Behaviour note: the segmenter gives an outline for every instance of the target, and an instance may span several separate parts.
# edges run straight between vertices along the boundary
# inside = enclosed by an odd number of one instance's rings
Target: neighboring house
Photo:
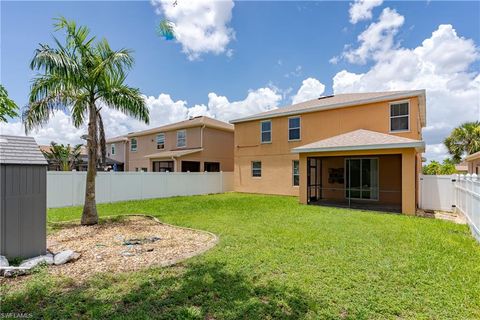
[[[203,116],[143,131],[127,134],[128,141],[125,142],[128,151],[126,155],[125,162],[129,171],[178,172],[207,172],[233,171],[233,141],[234,137],[233,125],[208,117]],[[115,143],[115,153],[121,149],[117,147],[117,143],[108,139],[110,148]]]
[[[456,170],[458,174],[464,174],[468,173],[468,164],[466,160],[465,160],[460,163],[456,165],[455,166],[455,170]]]
[[[468,168],[468,173],[472,174],[474,173],[478,175],[480,174],[480,152],[476,152],[466,157],[465,160],[467,162]]]
[[[116,161],[116,165],[112,166],[112,170],[115,166],[116,171],[129,171],[128,167],[129,143],[129,139],[125,136],[120,136],[112,138],[106,140],[107,158],[112,159],[110,160]]]
[[[76,163],[74,170],[79,171],[87,171],[88,163],[88,156],[86,146],[82,146],[78,164]],[[117,171],[123,171],[123,162],[115,159],[110,158],[108,154],[108,150],[107,148],[106,166],[107,170],[111,170],[115,166],[118,168]],[[61,170],[58,163],[47,158],[48,166],[48,171],[59,171]],[[39,147],[41,151],[49,153],[51,150],[51,145],[40,145]],[[101,165],[101,157],[100,152],[97,159],[97,170],[102,170]]]
[[[415,214],[419,197],[419,175],[421,171],[421,154],[425,147],[422,137],[422,129],[426,124],[425,90],[343,94],[327,96],[231,121],[235,126],[235,191],[299,196],[301,204],[314,204],[338,205],[371,209],[398,211],[408,214]]]

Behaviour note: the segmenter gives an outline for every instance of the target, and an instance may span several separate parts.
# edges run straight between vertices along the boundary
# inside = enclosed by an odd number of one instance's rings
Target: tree
[[[41,151],[44,155],[49,161],[49,163],[57,166],[60,171],[70,171],[74,169],[78,163],[82,162],[80,158],[82,144],[77,144],[72,148],[69,143],[68,145],[58,144],[54,142],[51,142],[50,149],[49,151]]]
[[[17,112],[18,108],[14,101],[9,98],[7,90],[0,84],[0,122],[7,122],[7,117],[14,117],[18,116]]]
[[[479,120],[474,122],[467,122],[454,129],[451,133],[449,137],[444,140],[444,143],[456,164],[459,163],[462,159],[463,156],[472,154],[476,152],[480,151],[480,124]]]
[[[77,128],[88,121],[88,134],[84,137],[87,141],[88,162],[85,201],[81,221],[82,225],[92,225],[98,223],[98,217],[95,198],[95,182],[97,163],[98,141],[104,141],[104,134],[99,138],[99,131],[104,132],[100,111],[105,107],[114,109],[147,123],[149,122],[149,112],[143,97],[137,88],[133,88],[125,84],[126,74],[133,64],[133,58],[129,49],[112,50],[106,39],[96,41],[95,37],[89,37],[89,29],[85,26],[77,26],[75,22],[62,17],[55,20],[55,31],[63,30],[66,34],[64,45],[56,38],[54,38],[56,46],[52,47],[46,44],[40,44],[31,62],[31,69],[40,72],[33,80],[28,105],[23,117],[26,131],[45,124],[56,110],[66,110],[71,116],[72,122]]]
[[[448,175],[457,173],[457,171],[453,162],[451,159],[445,159],[442,164],[437,161],[433,160],[427,165],[423,166],[422,172],[426,175]]]

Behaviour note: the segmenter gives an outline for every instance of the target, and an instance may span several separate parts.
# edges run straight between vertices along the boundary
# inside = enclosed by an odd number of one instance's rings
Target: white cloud
[[[370,20],[372,17],[372,11],[374,7],[380,6],[383,2],[383,0],[356,0],[350,4],[349,14],[350,16],[350,21],[353,25],[360,21],[365,20]]]
[[[244,100],[231,102],[224,96],[220,96],[214,93],[208,93],[208,111],[217,119],[225,121],[273,109],[277,108],[280,101],[281,101],[282,97],[278,92],[271,88],[262,88],[249,92],[247,96]]]
[[[310,77],[302,81],[302,85],[297,92],[292,98],[292,103],[294,104],[313,99],[320,97],[324,93],[325,87],[319,80]]]
[[[368,28],[359,35],[357,39],[360,43],[359,47],[345,51],[345,52],[341,55],[351,63],[365,64],[367,60],[372,58],[375,59],[383,55],[394,47],[394,37],[404,22],[404,17],[396,12],[394,9],[384,8],[377,22],[370,24]],[[335,62],[338,58],[333,57],[330,62]]]
[[[174,24],[175,36],[176,40],[181,43],[183,52],[187,54],[188,58],[192,60],[198,59],[202,53],[212,53],[217,54],[226,53],[228,57],[232,57],[233,51],[226,48],[235,35],[233,29],[228,26],[232,16],[232,11],[234,4],[232,0],[185,0],[177,1],[175,6],[171,0],[151,0],[152,5],[156,8],[157,14],[163,15],[168,20]]]
[[[86,133],[86,127],[84,126],[78,129],[73,126],[69,117],[63,111],[59,111],[52,117],[47,125],[34,131],[28,135],[34,136],[37,142],[41,144],[49,144],[51,141],[74,144],[81,143],[80,136]],[[0,130],[1,134],[14,135],[18,135],[23,136],[25,133],[23,125],[19,122],[11,122],[9,123],[4,123],[0,124]]]
[[[335,93],[420,89],[426,89],[427,97],[427,126],[423,131],[423,136],[428,145],[426,152],[427,159],[434,159],[441,160],[447,156],[446,149],[441,146],[444,139],[454,127],[466,121],[480,120],[480,72],[470,70],[472,63],[479,60],[479,51],[473,40],[460,37],[456,32],[452,25],[440,25],[429,38],[424,40],[418,47],[410,49],[406,48],[392,47],[381,54],[373,56],[374,64],[366,73],[355,73],[344,70],[337,73],[333,79],[333,89]]]
[[[162,93],[158,97],[150,96],[145,97],[146,104],[150,111],[150,124],[147,125],[120,112],[106,107],[102,108],[102,116],[107,137],[111,137],[179,121],[196,116],[205,115],[225,121],[277,108],[282,97],[275,88],[267,87],[249,91],[245,99],[231,102],[225,97],[212,92],[208,94],[208,105],[200,104],[189,107],[185,100],[173,100],[170,95]],[[64,112],[58,111],[44,127],[29,133],[41,144],[48,144],[52,141],[65,144],[71,144],[82,143],[80,136],[86,133],[87,129],[85,125],[79,128],[73,126],[68,115]],[[24,128],[19,121],[0,124],[0,134],[24,135]]]

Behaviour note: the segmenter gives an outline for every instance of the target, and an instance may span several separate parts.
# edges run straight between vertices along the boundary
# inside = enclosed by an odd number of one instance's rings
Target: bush
[[[448,159],[447,159],[442,162],[444,163],[438,163],[440,162],[434,160],[432,161],[427,165],[423,166],[423,171],[422,169],[423,174],[428,175],[448,175],[457,173],[457,171],[453,162]]]

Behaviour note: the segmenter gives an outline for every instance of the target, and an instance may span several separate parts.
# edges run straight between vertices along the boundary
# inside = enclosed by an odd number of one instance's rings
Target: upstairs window
[[[156,139],[157,145],[157,149],[164,149],[165,147],[165,134],[163,133],[161,133],[157,135]]]
[[[115,155],[115,144],[111,144],[111,155]]]
[[[130,151],[135,152],[137,151],[137,139],[133,138],[132,138],[130,142]]]
[[[181,130],[177,131],[177,147],[185,147],[186,145],[186,130]]]
[[[390,104],[390,131],[394,132],[397,131],[409,131],[409,102],[401,102],[399,103],[394,103]]]
[[[300,140],[300,133],[301,121],[300,117],[292,117],[288,119],[288,128],[289,132],[288,133],[288,137],[289,141],[293,141]]]
[[[261,161],[252,161],[252,177],[261,177]]]
[[[262,121],[261,124],[261,143],[269,143],[271,142],[272,134],[272,125],[271,120],[266,120],[268,121]]]

